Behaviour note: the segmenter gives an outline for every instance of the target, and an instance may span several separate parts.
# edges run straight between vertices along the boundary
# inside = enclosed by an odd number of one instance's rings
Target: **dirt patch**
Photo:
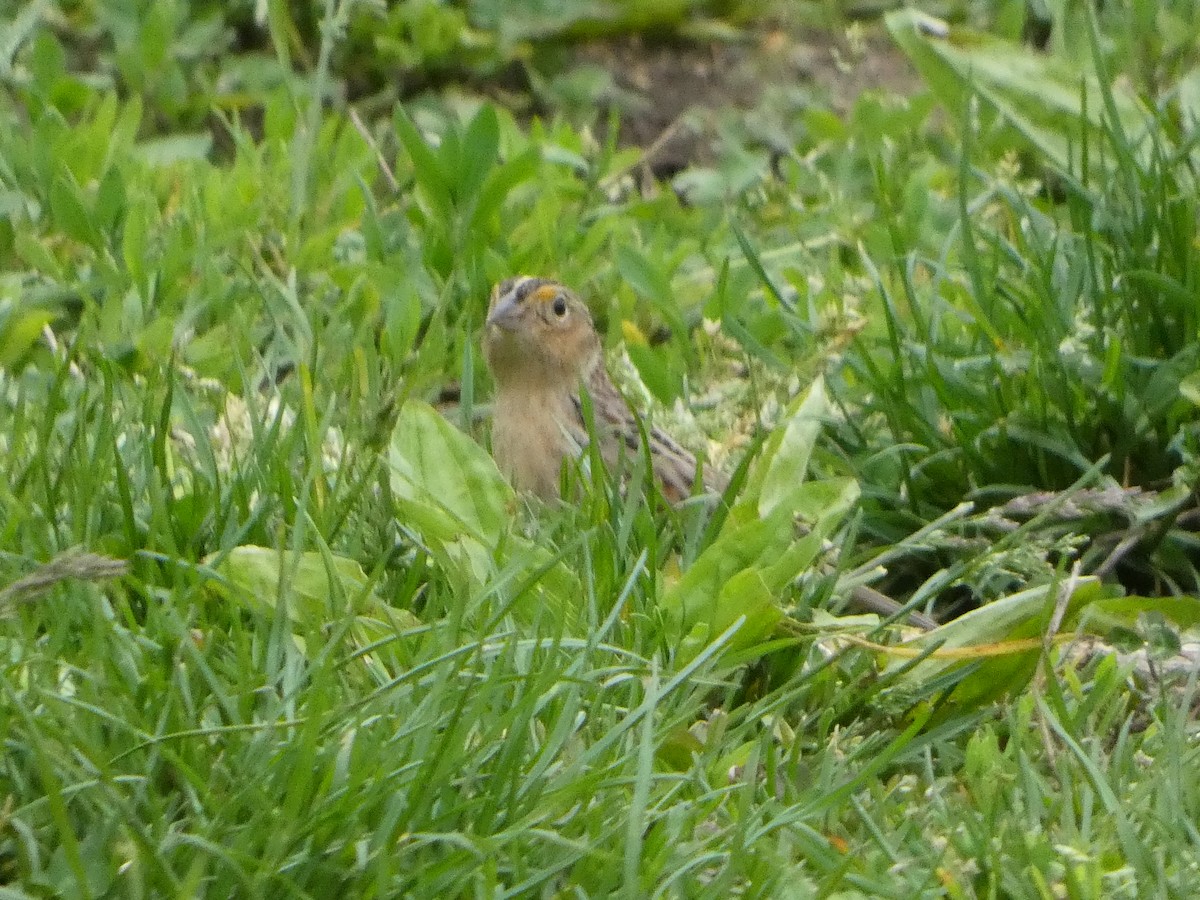
[[[583,44],[573,49],[571,65],[599,67],[608,73],[616,90],[607,105],[619,108],[621,116],[620,144],[654,149],[648,160],[655,175],[666,178],[691,165],[713,162],[715,124],[726,113],[785,115],[790,111],[779,107],[791,104],[793,113],[812,103],[821,103],[840,113],[848,111],[863,90],[882,89],[892,93],[911,94],[920,88],[920,78],[880,25],[870,25],[847,32],[805,30],[802,34],[777,29],[751,33],[738,42],[650,43],[640,36]]]
[[[658,177],[669,177],[693,163],[706,161],[711,157],[704,113],[728,109],[749,110],[761,95],[751,76],[755,67],[753,46],[721,43],[695,44],[678,43],[649,45],[639,35],[621,40],[587,44],[577,48],[577,63],[597,66],[607,71],[619,93],[606,104],[620,110],[620,144],[654,149],[647,160]],[[604,119],[600,124],[602,136],[607,123]]]

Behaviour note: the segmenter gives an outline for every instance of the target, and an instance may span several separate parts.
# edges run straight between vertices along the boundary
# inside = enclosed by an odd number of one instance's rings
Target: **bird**
[[[502,281],[492,290],[483,341],[484,355],[497,387],[493,409],[492,450],[499,469],[516,488],[548,500],[558,497],[563,460],[581,456],[589,443],[583,392],[590,398],[599,454],[610,471],[618,471],[622,464],[642,453],[642,436],[646,436],[652,473],[665,499],[677,504],[699,491],[720,495],[729,482],[719,470],[701,467],[694,456],[665,432],[641,421],[612,382],[605,367],[601,342],[588,307],[572,290],[552,279],[519,275]]]
[[[552,279],[524,275],[507,278],[492,289],[483,337],[484,357],[496,383],[492,429],[492,453],[499,469],[516,489],[550,501],[559,497],[563,462],[583,455],[590,441],[583,394],[590,396],[595,433],[603,461],[610,471],[618,471],[623,462],[642,453],[643,433],[649,445],[648,454],[655,481],[665,499],[674,505],[700,492],[722,495],[730,481],[719,469],[700,467],[695,456],[658,428],[644,424],[610,380],[604,362],[602,344],[588,307],[572,290]],[[851,591],[852,604],[887,617],[902,610],[894,599],[862,585]],[[933,618],[912,611],[908,620],[927,630],[937,626]]]

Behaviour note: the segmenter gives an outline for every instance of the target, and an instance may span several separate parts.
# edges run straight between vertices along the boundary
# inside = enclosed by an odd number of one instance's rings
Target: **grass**
[[[864,96],[844,118],[813,105],[770,148],[727,134],[728,155],[679,175],[675,191],[638,189],[639,153],[554,116],[530,121],[463,93],[365,101],[356,125],[333,96],[396,65],[426,85],[491,78],[522,55],[521,43],[624,30],[621,18],[518,22],[504,33],[474,4],[399,3],[359,72],[365,3],[273,11],[258,44],[232,46],[228,24],[251,8],[153,5],[132,30],[110,7],[83,3],[68,17],[35,3],[4,25],[0,194],[0,896],[829,896],[1184,896],[1199,875],[1200,759],[1195,743],[1197,591],[1197,207],[1187,48],[1166,25],[1189,20],[1187,3],[1166,4],[1159,47],[1129,38],[1138,3],[1084,21],[1092,36],[1022,70],[1048,87],[1104,50],[1095,94],[1055,93],[1075,114],[1006,103],[1017,87],[977,65],[972,83],[940,40],[891,27],[930,85],[918,97]],[[510,493],[483,450],[490,385],[476,342],[490,284],[518,271],[555,273],[591,300],[616,366],[657,417],[731,469],[750,452],[728,509],[664,509],[600,479],[575,507],[530,507]],[[852,586],[866,581],[954,622],[901,648],[897,628],[842,609]],[[696,15],[740,15],[727,5],[680,4],[685,30],[713,29]],[[965,43],[1016,60],[1026,51],[959,32]],[[991,32],[1012,38],[1013,16],[999,9]]]

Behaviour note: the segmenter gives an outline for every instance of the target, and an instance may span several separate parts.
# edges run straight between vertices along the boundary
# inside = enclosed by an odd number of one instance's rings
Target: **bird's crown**
[[[496,288],[493,300],[493,306],[506,301],[522,304],[527,303],[549,303],[566,291],[563,285],[550,279],[530,276],[516,276],[503,280]]]

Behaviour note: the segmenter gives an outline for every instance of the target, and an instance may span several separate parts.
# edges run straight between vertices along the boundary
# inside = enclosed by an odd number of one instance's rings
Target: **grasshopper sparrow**
[[[601,343],[586,305],[566,287],[550,279],[521,276],[503,280],[492,292],[483,343],[486,360],[497,384],[493,419],[492,446],[497,465],[515,487],[549,500],[558,496],[563,460],[581,455],[589,440],[581,398],[584,387],[591,399],[601,456],[607,466],[615,471],[624,457],[641,453],[642,432],[637,419],[611,381],[604,366]],[[695,489],[699,471],[696,458],[659,429],[646,427],[653,474],[664,496],[673,504],[689,497]],[[863,585],[852,590],[849,600],[856,606],[889,617],[901,609],[896,601]],[[719,471],[705,470],[701,487],[709,492],[722,492],[729,482]],[[938,623],[919,612],[911,612],[908,619],[921,628],[934,628]]]
[[[485,356],[497,384],[492,431],[493,453],[498,465],[515,487],[548,499],[559,495],[560,471],[564,459],[579,456],[589,442],[581,398],[581,387],[590,395],[602,460],[614,472],[625,458],[641,453],[642,434],[636,417],[609,378],[604,365],[601,343],[586,305],[566,287],[549,279],[521,276],[503,280],[492,292],[483,343]],[[646,427],[652,471],[665,497],[672,503],[688,498],[695,488],[699,470],[695,457],[659,429]],[[705,471],[701,487],[712,492],[722,491],[728,482],[716,471]]]

